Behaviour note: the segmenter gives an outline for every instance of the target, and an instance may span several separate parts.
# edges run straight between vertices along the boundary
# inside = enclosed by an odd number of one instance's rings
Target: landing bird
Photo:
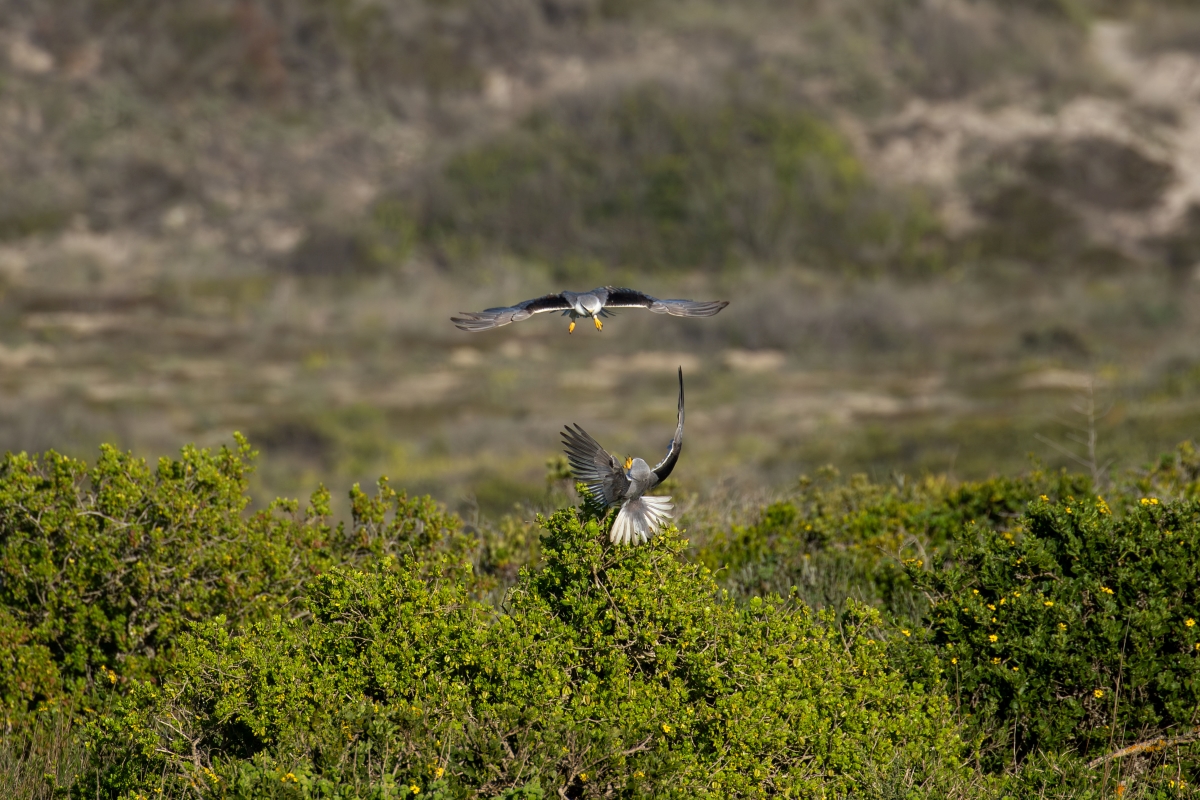
[[[460,312],[461,316],[450,318],[460,330],[474,332],[482,331],[521,321],[539,313],[557,311],[570,316],[569,333],[574,331],[577,318],[591,318],[598,331],[603,329],[601,318],[612,316],[610,308],[646,308],[655,313],[687,317],[706,317],[714,315],[727,306],[729,301],[698,302],[678,299],[660,300],[633,289],[610,287],[601,287],[582,293],[565,291],[525,301],[510,307],[489,308],[481,312]]]
[[[566,426],[563,435],[565,450],[573,473],[579,481],[586,484],[590,500],[605,510],[619,504],[620,509],[610,533],[610,541],[617,544],[645,543],[670,520],[673,506],[669,497],[645,496],[646,492],[662,482],[670,475],[681,453],[684,419],[684,397],[682,371],[680,367],[679,379],[678,424],[665,456],[652,470],[644,459],[627,457],[623,464],[605,450],[578,425]]]

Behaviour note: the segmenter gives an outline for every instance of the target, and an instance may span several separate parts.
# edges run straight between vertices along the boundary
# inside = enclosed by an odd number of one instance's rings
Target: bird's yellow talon
[[[632,457],[627,456],[623,467],[627,470],[631,468],[633,461]]]
[[[572,333],[575,328],[576,324],[574,320],[572,320],[569,325],[568,332],[569,334]]]
[[[593,317],[593,319],[595,326],[598,331],[601,331],[603,327],[601,320],[597,317]]]

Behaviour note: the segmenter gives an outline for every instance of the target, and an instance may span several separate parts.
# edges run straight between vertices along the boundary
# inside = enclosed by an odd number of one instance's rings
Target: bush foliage
[[[1115,512],[1102,496],[1066,496],[1053,503],[1044,495],[1034,500],[1015,527],[1001,532],[970,524],[957,530],[954,559],[928,572],[909,562],[908,574],[931,598],[928,639],[961,702],[973,710],[974,724],[986,733],[988,759],[1003,762],[1037,751],[1076,752],[1091,756],[1168,731],[1186,732],[1195,724],[1200,702],[1200,564],[1195,557],[1200,541],[1200,505],[1194,501],[1163,502],[1146,496]]]
[[[353,515],[351,525],[329,525],[329,493],[320,488],[303,514],[294,501],[278,500],[263,511],[245,516],[250,447],[240,436],[235,447],[212,452],[187,446],[178,460],[162,459],[155,468],[106,446],[95,466],[51,452],[40,458],[10,453],[0,465],[0,661],[0,701],[7,726],[42,704],[73,706],[99,683],[159,678],[173,658],[173,645],[188,625],[222,615],[232,627],[267,618],[300,599],[306,580],[335,566],[370,561],[414,543],[425,548],[424,531],[436,531],[440,543],[457,525],[427,500],[409,500],[382,485],[376,498],[352,491]]]
[[[470,564],[444,556],[430,572],[413,555],[363,572],[339,570],[316,579],[308,596],[308,617],[262,621],[234,636],[223,619],[204,624],[184,639],[177,666],[158,688],[144,687],[96,725],[104,752],[122,755],[101,782],[119,791],[158,785],[163,774],[247,798],[293,781],[302,796],[348,796],[365,785],[447,796],[533,796],[563,786],[571,796],[809,796],[818,790],[876,796],[884,785],[924,783],[934,767],[953,768],[959,747],[945,696],[909,683],[889,665],[882,644],[868,638],[878,614],[852,609],[840,630],[796,603],[772,596],[740,606],[719,590],[706,569],[678,558],[687,544],[670,531],[643,548],[612,547],[596,523],[568,509],[547,520],[543,567],[523,574],[500,609],[472,601],[462,586]]]
[[[0,661],[6,729],[0,789],[15,795],[158,796],[266,797],[825,796],[833,797],[1108,796],[1117,785],[1140,797],[1174,797],[1200,777],[1194,727],[1200,703],[1200,582],[1194,555],[1200,538],[1195,449],[1190,445],[1102,494],[1084,476],[1039,472],[975,483],[805,479],[795,497],[766,507],[755,523],[699,533],[696,548],[673,529],[637,549],[608,544],[605,520],[578,508],[470,534],[428,499],[410,499],[381,483],[374,496],[353,488],[349,521],[331,524],[328,493],[318,489],[305,510],[290,500],[247,514],[248,444],[212,451],[189,448],[155,467],[106,447],[93,468],[57,454],[7,456],[0,474]]]

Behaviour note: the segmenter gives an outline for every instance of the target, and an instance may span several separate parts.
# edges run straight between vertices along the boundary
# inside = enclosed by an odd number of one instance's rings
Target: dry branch
[[[1200,726],[1197,726],[1187,733],[1170,738],[1159,737],[1134,744],[1095,759],[1087,764],[1088,768],[1093,769],[1115,759],[1143,753],[1153,753],[1169,747],[1200,740]]]

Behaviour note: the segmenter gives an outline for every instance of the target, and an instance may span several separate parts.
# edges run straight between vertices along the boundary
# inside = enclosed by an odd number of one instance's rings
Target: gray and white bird
[[[684,422],[684,396],[682,370],[680,366],[677,428],[663,459],[652,469],[643,459],[627,457],[623,463],[605,450],[578,425],[567,425],[562,435],[568,460],[576,479],[585,484],[591,501],[603,510],[619,505],[620,509],[609,535],[610,541],[617,544],[643,543],[664,527],[672,517],[673,504],[670,497],[646,496],[646,492],[661,483],[670,475],[678,460],[681,451]]]
[[[700,302],[678,299],[661,300],[632,289],[607,286],[580,293],[565,291],[525,301],[509,307],[490,308],[480,312],[460,312],[461,316],[450,318],[460,330],[474,332],[487,330],[524,320],[538,313],[559,311],[565,316],[570,316],[569,333],[573,332],[578,318],[591,318],[598,331],[603,329],[601,318],[611,316],[610,308],[646,308],[655,313],[686,317],[706,317],[714,315],[727,306],[729,301]]]

